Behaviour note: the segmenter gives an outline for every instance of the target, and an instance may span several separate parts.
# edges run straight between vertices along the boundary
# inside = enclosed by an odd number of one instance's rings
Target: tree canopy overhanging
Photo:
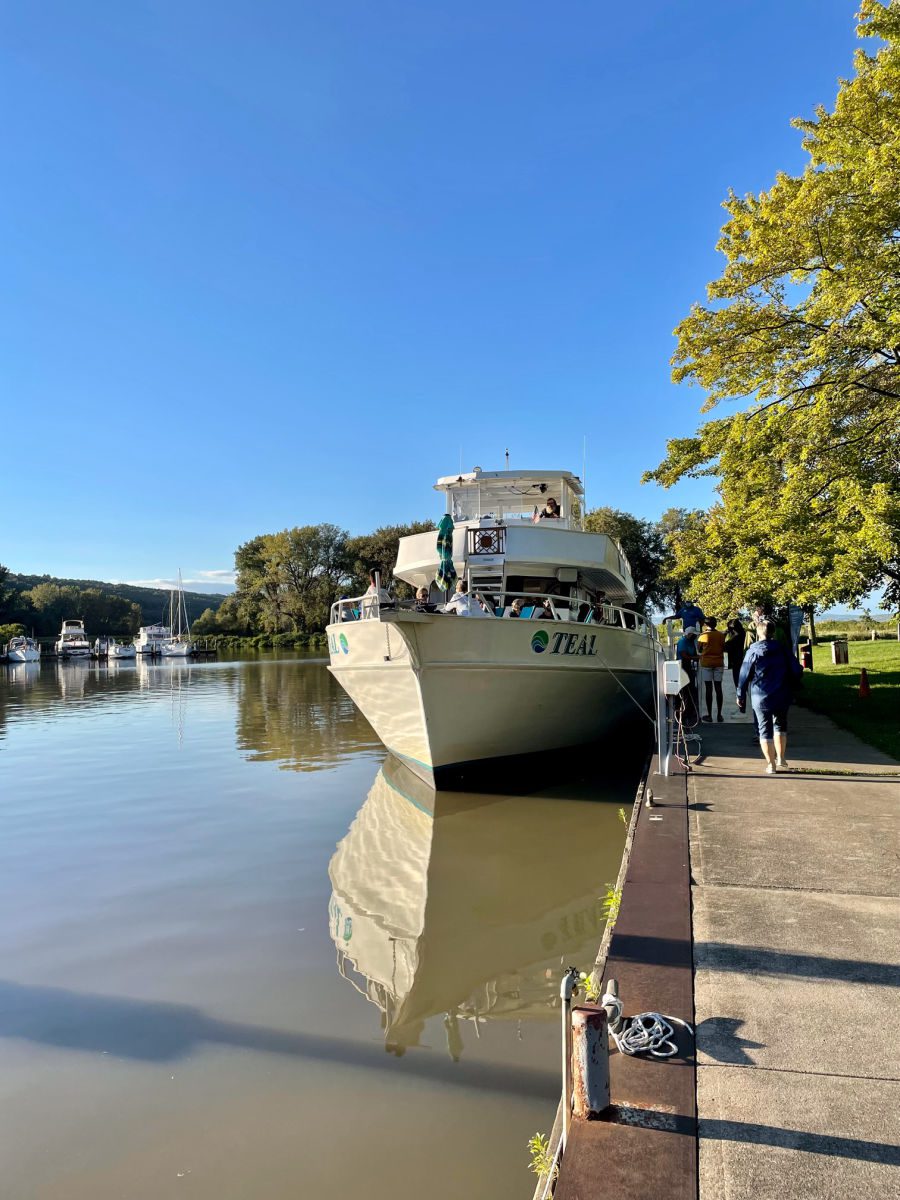
[[[673,379],[702,385],[708,397],[702,411],[708,412],[726,401],[745,401],[746,408],[705,421],[694,436],[668,441],[666,460],[643,477],[668,487],[685,477],[716,476],[719,498],[702,521],[690,522],[670,538],[678,573],[687,576],[692,591],[723,611],[763,597],[811,606],[857,601],[869,591],[885,583],[884,608],[900,606],[900,1],[861,0],[858,35],[882,40],[873,54],[857,51],[853,79],[841,81],[833,113],[820,106],[812,119],[795,120],[810,160],[798,177],[779,173],[768,192],[725,200],[728,217],[718,244],[727,261],[721,277],[709,285],[707,305],[696,304],[677,328]]]

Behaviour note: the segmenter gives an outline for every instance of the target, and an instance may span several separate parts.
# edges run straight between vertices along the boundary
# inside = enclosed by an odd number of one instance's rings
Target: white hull
[[[646,710],[651,713],[656,644],[646,634],[609,626],[528,620],[457,618],[400,612],[373,619],[329,625],[330,669],[372,725],[382,742],[427,782],[437,783],[461,769],[493,760],[585,745],[598,740],[626,715],[637,711],[616,677]]]
[[[188,657],[193,651],[193,643],[178,643],[174,642],[162,645],[160,652],[163,657]]]
[[[40,651],[33,649],[28,648],[24,649],[16,649],[8,651],[8,661],[11,663],[32,663],[39,662],[40,658]]]
[[[107,647],[107,657],[110,659],[131,659],[136,657],[136,648],[132,645],[115,645]]]
[[[65,646],[61,643],[57,643],[57,653],[60,658],[75,659],[89,659],[91,654],[90,646]]]

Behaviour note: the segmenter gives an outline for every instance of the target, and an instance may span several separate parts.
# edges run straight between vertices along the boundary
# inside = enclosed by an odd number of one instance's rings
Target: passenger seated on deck
[[[483,617],[488,615],[481,601],[468,595],[468,583],[464,580],[459,580],[454,594],[448,603],[442,607],[441,611],[465,617]]]
[[[550,497],[547,501],[545,507],[540,513],[540,519],[560,519],[560,513],[558,503],[555,498]]]
[[[544,619],[555,620],[556,618],[553,611],[550,598],[545,598],[542,604],[540,611],[535,614],[538,619]]]
[[[513,600],[509,614],[509,617],[513,617],[517,618],[521,617],[524,604],[523,598],[517,598]]]
[[[429,601],[429,592],[428,588],[423,586],[416,590],[414,611],[428,613],[432,613],[436,611],[437,606]]]

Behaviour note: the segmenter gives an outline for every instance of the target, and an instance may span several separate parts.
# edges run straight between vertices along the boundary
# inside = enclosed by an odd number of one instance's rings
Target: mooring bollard
[[[610,1106],[609,1055],[607,1026],[608,1018],[605,1009],[576,1007],[572,1011],[572,1062],[573,1084],[573,1112],[575,1117],[583,1119],[603,1113]]]

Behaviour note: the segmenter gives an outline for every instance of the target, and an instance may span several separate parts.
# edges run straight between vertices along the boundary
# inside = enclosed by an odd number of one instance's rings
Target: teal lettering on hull
[[[548,640],[545,633],[541,630],[542,638],[540,645],[536,645],[533,639],[532,648],[538,653],[543,653],[546,648],[551,655],[596,656],[596,635],[564,632],[556,632]]]

